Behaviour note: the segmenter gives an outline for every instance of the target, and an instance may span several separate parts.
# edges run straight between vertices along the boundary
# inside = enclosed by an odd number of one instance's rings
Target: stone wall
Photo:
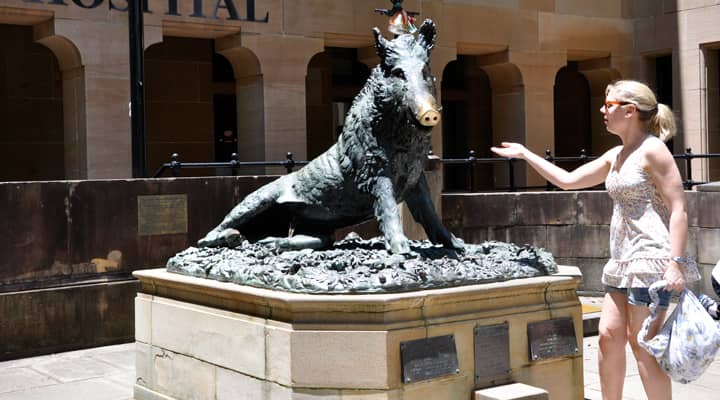
[[[442,194],[443,221],[453,233],[466,241],[475,243],[487,240],[496,240],[530,244],[548,249],[556,258],[558,263],[577,266],[582,270],[584,282],[580,287],[581,292],[589,294],[601,294],[604,289],[600,282],[602,269],[609,257],[609,225],[613,203],[605,191],[580,191],[573,192],[494,193]],[[713,293],[710,283],[710,272],[720,258],[720,214],[717,209],[720,204],[720,192],[687,191],[686,195],[688,207],[689,229],[688,252],[697,258],[704,279],[692,288],[699,292]]]
[[[0,316],[0,360],[44,353],[130,341],[134,340],[133,301],[138,285],[131,275],[133,270],[162,267],[170,256],[192,244],[221,220],[230,208],[248,193],[274,177],[225,177],[221,178],[32,182],[0,183],[0,197],[4,203],[3,222],[0,227]],[[162,207],[155,208],[154,222],[142,221],[139,215],[139,199],[164,199],[157,195],[179,195],[184,199],[187,224],[173,225],[164,220]],[[163,223],[169,227],[163,234]]]

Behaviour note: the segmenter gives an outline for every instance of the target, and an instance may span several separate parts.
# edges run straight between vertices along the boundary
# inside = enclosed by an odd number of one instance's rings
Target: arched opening
[[[644,61],[646,76],[646,80],[653,90],[659,103],[667,104],[671,109],[673,106],[673,62],[671,54],[663,54],[645,57]],[[674,153],[681,153],[685,151],[682,145],[682,141],[677,142],[679,146],[675,147],[676,141],[672,138],[665,143],[669,150]]]
[[[488,75],[482,70],[471,56],[459,55],[456,60],[449,63],[443,71],[441,104],[443,108],[442,128],[443,134],[443,158],[469,158],[470,151],[474,151],[475,157],[491,157],[489,149],[492,143],[492,92]],[[446,165],[444,172],[444,191],[471,191],[493,189],[493,164],[479,164],[470,165]]]
[[[325,51],[314,56],[308,64],[308,69],[306,80],[307,154],[309,159],[314,158],[323,152],[333,144],[342,130],[344,125],[345,116],[355,98],[364,85],[370,73],[369,68],[358,60],[358,50],[353,48],[326,47]]]
[[[589,155],[600,155],[620,143],[619,138],[615,135],[608,132],[604,123],[600,111],[605,99],[605,91],[608,84],[621,78],[619,72],[609,66],[609,58],[598,58],[578,62],[578,70],[585,78],[587,82],[589,90],[589,125],[591,133]]]
[[[554,140],[555,156],[562,157],[575,157],[580,156],[583,149],[589,156],[592,150],[592,133],[590,121],[591,117],[590,96],[590,88],[587,80],[583,74],[579,72],[577,62],[570,61],[566,66],[560,69],[556,75],[554,89]],[[560,165],[566,169],[571,170],[579,166],[582,162],[565,162]]]
[[[214,40],[174,37],[164,37],[163,42],[152,46],[145,51],[145,83],[147,167],[149,172],[154,172],[164,163],[169,161],[172,153],[179,153],[183,162],[229,161],[232,153],[237,152],[238,137],[236,85],[232,65],[222,56],[215,53]],[[228,170],[187,170],[182,175],[227,174]]]
[[[0,181],[43,180],[65,179],[65,145],[63,103],[63,78],[58,59],[52,51],[43,45],[34,42],[32,26],[6,25],[0,24]]]

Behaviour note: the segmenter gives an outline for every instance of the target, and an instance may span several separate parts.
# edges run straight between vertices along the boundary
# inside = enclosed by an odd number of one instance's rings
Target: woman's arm
[[[503,142],[501,147],[492,147],[491,150],[498,155],[504,157],[523,159],[542,176],[547,180],[559,187],[566,190],[585,188],[594,186],[604,182],[612,164],[611,160],[617,153],[619,147],[610,150],[598,158],[579,167],[571,172],[559,167],[530,151],[521,144],[513,143]]]
[[[648,145],[645,151],[645,166],[670,213],[669,229],[671,256],[676,257],[685,257],[686,245],[688,234],[688,222],[685,196],[679,171],[672,155],[662,141],[658,140],[648,140]],[[683,266],[672,260],[663,278],[668,282],[668,289],[681,290],[685,287],[685,280]]]

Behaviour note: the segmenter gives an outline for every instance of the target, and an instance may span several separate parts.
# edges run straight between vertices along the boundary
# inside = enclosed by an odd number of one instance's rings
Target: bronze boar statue
[[[232,247],[244,237],[253,242],[269,236],[290,236],[282,240],[287,244],[296,235],[300,247],[324,247],[335,229],[352,225],[376,217],[388,249],[397,255],[410,252],[409,242],[402,229],[398,203],[405,201],[414,219],[423,226],[430,240],[447,248],[462,250],[464,245],[444,227],[433,206],[423,171],[431,143],[431,129],[440,122],[440,111],[435,94],[435,79],[429,68],[429,57],[436,41],[436,29],[432,20],[425,20],[416,35],[405,34],[388,41],[374,28],[375,46],[381,62],[376,66],[348,112],[344,128],[335,144],[300,170],[281,177],[250,194],[229,213],[220,224],[197,243],[199,247]]]

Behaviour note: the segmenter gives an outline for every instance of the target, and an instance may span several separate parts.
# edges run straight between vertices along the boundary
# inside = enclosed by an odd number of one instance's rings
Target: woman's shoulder
[[[672,155],[665,142],[656,136],[650,134],[647,139],[642,143],[641,148],[643,153],[647,156],[655,157],[659,156]]]
[[[667,146],[665,142],[655,135],[649,134],[645,141],[643,143],[643,147],[649,148],[652,149],[667,149]]]
[[[674,162],[673,156],[664,141],[654,135],[650,135],[643,143],[641,147],[640,146],[643,160],[643,166],[646,167],[659,163]]]
[[[600,158],[611,164],[612,164],[617,157],[620,151],[621,151],[623,147],[622,145],[618,145],[616,146],[611,148],[601,155]]]

